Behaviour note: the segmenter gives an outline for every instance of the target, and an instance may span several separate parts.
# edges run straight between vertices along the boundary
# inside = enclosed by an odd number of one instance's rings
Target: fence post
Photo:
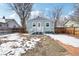
[[[74,28],[74,36],[75,34],[75,26]]]

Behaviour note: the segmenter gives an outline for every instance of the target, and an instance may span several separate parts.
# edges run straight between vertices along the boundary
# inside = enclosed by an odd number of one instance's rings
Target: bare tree
[[[31,3],[13,3],[8,5],[12,8],[11,9],[15,11],[21,20],[22,27],[25,33],[27,31],[26,28],[27,30],[26,25],[26,19],[27,21],[29,17],[32,9],[32,5],[34,4]]]
[[[52,12],[52,17],[55,21],[54,27],[58,26],[57,25],[57,22],[60,18],[62,14],[62,10],[63,12],[62,7],[57,7],[53,9]]]
[[[70,15],[70,19],[75,21],[78,22],[79,22],[79,4],[74,4],[73,7],[73,11],[74,11],[72,15]]]

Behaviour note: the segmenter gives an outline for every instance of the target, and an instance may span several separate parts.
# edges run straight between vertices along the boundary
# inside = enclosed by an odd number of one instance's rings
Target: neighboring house
[[[7,28],[6,23],[4,23],[0,22],[0,29],[6,29]]]
[[[4,19],[6,20],[6,24],[8,28],[20,28],[19,24],[13,19]]]
[[[27,28],[28,32],[32,34],[37,32],[38,33],[45,33],[54,32],[54,25],[53,21],[45,17],[39,16],[38,17],[28,20],[26,24],[27,24]]]
[[[15,28],[20,28],[19,24],[13,19],[0,19],[0,29],[5,29],[12,28],[10,29]]]
[[[11,32],[12,30],[12,29],[16,28],[20,28],[19,24],[13,19],[8,19],[2,18],[4,19],[0,19],[0,33],[2,33]]]
[[[68,20],[64,25],[64,27],[79,27],[79,22],[74,21],[70,20]]]

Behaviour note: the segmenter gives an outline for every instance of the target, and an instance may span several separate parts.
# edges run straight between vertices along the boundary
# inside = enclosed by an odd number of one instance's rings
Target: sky
[[[67,16],[72,13],[73,9],[73,4],[71,3],[35,3],[34,5],[33,3],[32,13],[31,13],[33,17],[33,15],[44,14],[44,12],[46,16],[50,17],[51,15],[52,14],[48,11],[50,11],[56,7],[63,7],[63,16]],[[20,25],[20,20],[17,14],[12,10],[11,11],[9,6],[8,8],[8,5],[4,3],[0,3],[0,18],[2,18],[4,16],[7,18],[13,19],[11,18],[15,19]],[[41,11],[42,11],[42,12],[41,13]],[[1,20],[0,19],[0,21],[1,21]]]

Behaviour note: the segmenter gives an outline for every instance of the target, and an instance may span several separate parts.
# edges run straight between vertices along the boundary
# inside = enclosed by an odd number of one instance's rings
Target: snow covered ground
[[[33,49],[36,45],[39,40],[40,42],[40,39],[38,38],[30,38],[29,42],[27,39],[29,38],[23,37],[18,33],[15,33],[13,34],[4,35],[0,36],[0,41],[7,41],[9,42],[4,42],[1,44],[0,45],[0,56],[19,56],[23,53],[27,53],[25,52],[29,50],[29,49]]]
[[[0,41],[2,41],[2,43],[0,43],[0,56],[19,56],[23,53],[27,53],[25,52],[28,51],[30,49],[36,48],[35,47],[37,44],[39,40],[40,42],[40,38],[34,37],[27,38],[26,36],[30,36],[28,34],[24,34],[22,35],[18,33],[13,33],[15,34],[1,35],[0,37]],[[77,38],[66,35],[58,34],[44,34],[51,37],[52,39],[57,40],[58,40],[63,43],[68,45],[72,45],[74,47],[79,47],[79,39],[77,39]],[[23,37],[23,35],[24,35],[24,36]]]
[[[58,34],[44,34],[51,37],[52,39],[57,40],[58,40],[63,43],[68,45],[72,45],[74,47],[79,47],[79,39],[77,39],[77,38],[66,35]]]

